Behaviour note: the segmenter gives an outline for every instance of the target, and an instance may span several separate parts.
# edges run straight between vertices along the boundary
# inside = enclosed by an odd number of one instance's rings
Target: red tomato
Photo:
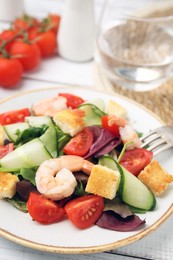
[[[91,146],[93,142],[93,135],[92,131],[88,128],[84,128],[84,129],[70,140],[69,143],[66,144],[63,150],[65,154],[70,155],[84,156],[87,153]]]
[[[23,72],[23,68],[21,64],[18,60],[14,59],[10,59],[1,57],[0,60],[0,86],[4,87],[5,88],[11,88],[15,87],[16,84],[21,80]]]
[[[56,53],[55,52],[57,45],[56,35],[51,31],[41,32],[40,33],[38,28],[34,28],[34,29],[30,31],[29,35],[29,39],[38,45],[39,48],[41,52],[42,57],[47,57],[52,55]]]
[[[59,28],[61,17],[59,15],[55,14],[49,14],[47,20],[48,18],[49,25],[52,31],[56,34],[57,34]]]
[[[61,206],[57,203],[45,197],[44,196],[34,192],[31,192],[27,202],[28,211],[32,218],[36,221],[43,224],[49,224],[57,222],[59,222],[63,219],[65,215],[65,211],[63,207],[59,207]]]
[[[4,157],[6,155],[14,150],[14,144],[13,143],[9,143],[9,144],[1,146],[0,147],[0,158]]]
[[[8,52],[10,50],[11,46],[12,45],[14,40],[13,40],[15,37],[17,33],[13,30],[9,29],[8,30],[4,30],[0,35],[1,44],[5,41],[11,41],[7,44],[6,44],[5,48]]]
[[[79,197],[68,202],[65,206],[65,211],[68,217],[73,224],[79,228],[84,229],[88,228],[93,225],[98,220],[102,213],[104,208],[104,200],[102,197],[95,195],[85,195],[87,196]]]
[[[142,171],[146,165],[147,166],[150,162],[153,156],[153,154],[152,152],[142,148],[138,148],[131,150],[127,150],[124,154],[120,162],[120,164],[130,172],[136,176],[140,173],[141,169]]]
[[[11,124],[19,122],[23,122],[25,118],[25,117],[30,115],[30,112],[28,108],[21,108],[23,109],[8,111],[10,112],[5,112],[1,114],[0,115],[0,124],[3,125]]]
[[[22,41],[15,41],[11,47],[10,52],[10,54],[20,61],[23,67],[24,71],[28,71],[37,68],[41,61],[41,55],[39,47],[35,44],[28,44]]]
[[[84,102],[84,100],[82,98],[75,95],[70,94],[66,93],[60,93],[57,95],[65,97],[67,100],[67,106],[72,108],[74,109],[76,108]]]
[[[111,126],[109,126],[108,121],[108,116],[106,115],[104,116],[102,116],[102,126],[108,130],[109,131],[116,136],[119,136],[119,126],[118,126],[115,124]]]
[[[27,30],[27,32],[30,28],[37,27],[39,25],[39,21],[35,18],[27,15],[23,15],[25,16],[20,17],[15,20],[13,24],[13,28],[18,31],[23,30]]]

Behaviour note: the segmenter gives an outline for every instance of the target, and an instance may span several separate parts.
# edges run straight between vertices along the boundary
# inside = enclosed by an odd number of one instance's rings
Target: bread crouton
[[[62,110],[64,111],[57,112],[53,119],[55,123],[63,132],[72,136],[76,135],[78,132],[82,131],[82,130],[85,126],[85,122],[82,117],[73,111],[73,110],[68,109],[66,110]]]
[[[0,199],[7,198],[11,198],[15,195],[16,191],[16,185],[19,180],[17,176],[10,173],[4,172],[0,172]]]
[[[138,176],[138,177],[153,193],[157,196],[158,196],[167,189],[168,184],[172,182],[173,182],[173,175],[168,174],[161,166],[156,160],[153,160],[142,170]]]
[[[121,118],[122,118],[126,119],[128,114],[127,110],[123,107],[117,103],[111,100],[109,100],[109,103],[108,101],[106,112],[110,115],[115,115]]]
[[[87,183],[86,188],[85,190],[90,193],[101,196],[108,199],[111,199],[115,198],[117,190],[119,186],[120,180],[120,175],[119,171],[115,171],[104,166],[98,165],[94,165],[93,167]]]

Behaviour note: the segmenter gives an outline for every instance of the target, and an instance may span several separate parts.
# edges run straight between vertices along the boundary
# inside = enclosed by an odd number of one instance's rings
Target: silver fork
[[[157,154],[170,148],[173,147],[173,127],[171,126],[163,126],[149,132],[149,133],[143,135],[140,139],[141,140],[143,144],[142,144],[141,148],[145,148],[150,151],[152,151],[154,156]]]

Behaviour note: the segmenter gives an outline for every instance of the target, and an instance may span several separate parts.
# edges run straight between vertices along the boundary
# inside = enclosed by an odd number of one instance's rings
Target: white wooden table
[[[84,259],[85,260],[94,259],[125,260],[136,259],[169,260],[173,260],[173,215],[155,231],[139,241],[134,243],[109,252],[80,255],[65,255],[46,253],[21,246],[0,237],[0,260],[28,260],[32,259],[41,260],[69,259],[74,260]],[[60,85],[67,85],[69,84],[83,86],[94,86],[92,88],[109,91],[114,91],[109,89],[96,79],[95,74],[94,63],[92,62],[80,64],[65,61],[57,56],[42,62],[40,70],[36,72],[32,72],[25,74],[19,88],[12,90],[5,90],[0,87],[0,99],[7,97],[21,91],[31,90],[32,89]],[[44,17],[49,12],[53,12],[57,11],[57,13],[61,12],[62,3],[54,0],[40,0],[36,2],[35,0],[25,0],[26,11],[30,14],[40,17]],[[0,29],[8,27],[8,24],[4,23],[0,23]],[[98,8],[101,1],[98,0]]]

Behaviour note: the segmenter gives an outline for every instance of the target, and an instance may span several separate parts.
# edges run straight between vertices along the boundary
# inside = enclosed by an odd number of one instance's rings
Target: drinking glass
[[[108,0],[104,2],[102,12],[98,24],[96,39],[96,45],[95,60],[102,68],[108,78],[119,85],[135,91],[148,91],[157,87],[173,76],[173,3],[169,0],[159,1],[161,0],[120,0]]]

